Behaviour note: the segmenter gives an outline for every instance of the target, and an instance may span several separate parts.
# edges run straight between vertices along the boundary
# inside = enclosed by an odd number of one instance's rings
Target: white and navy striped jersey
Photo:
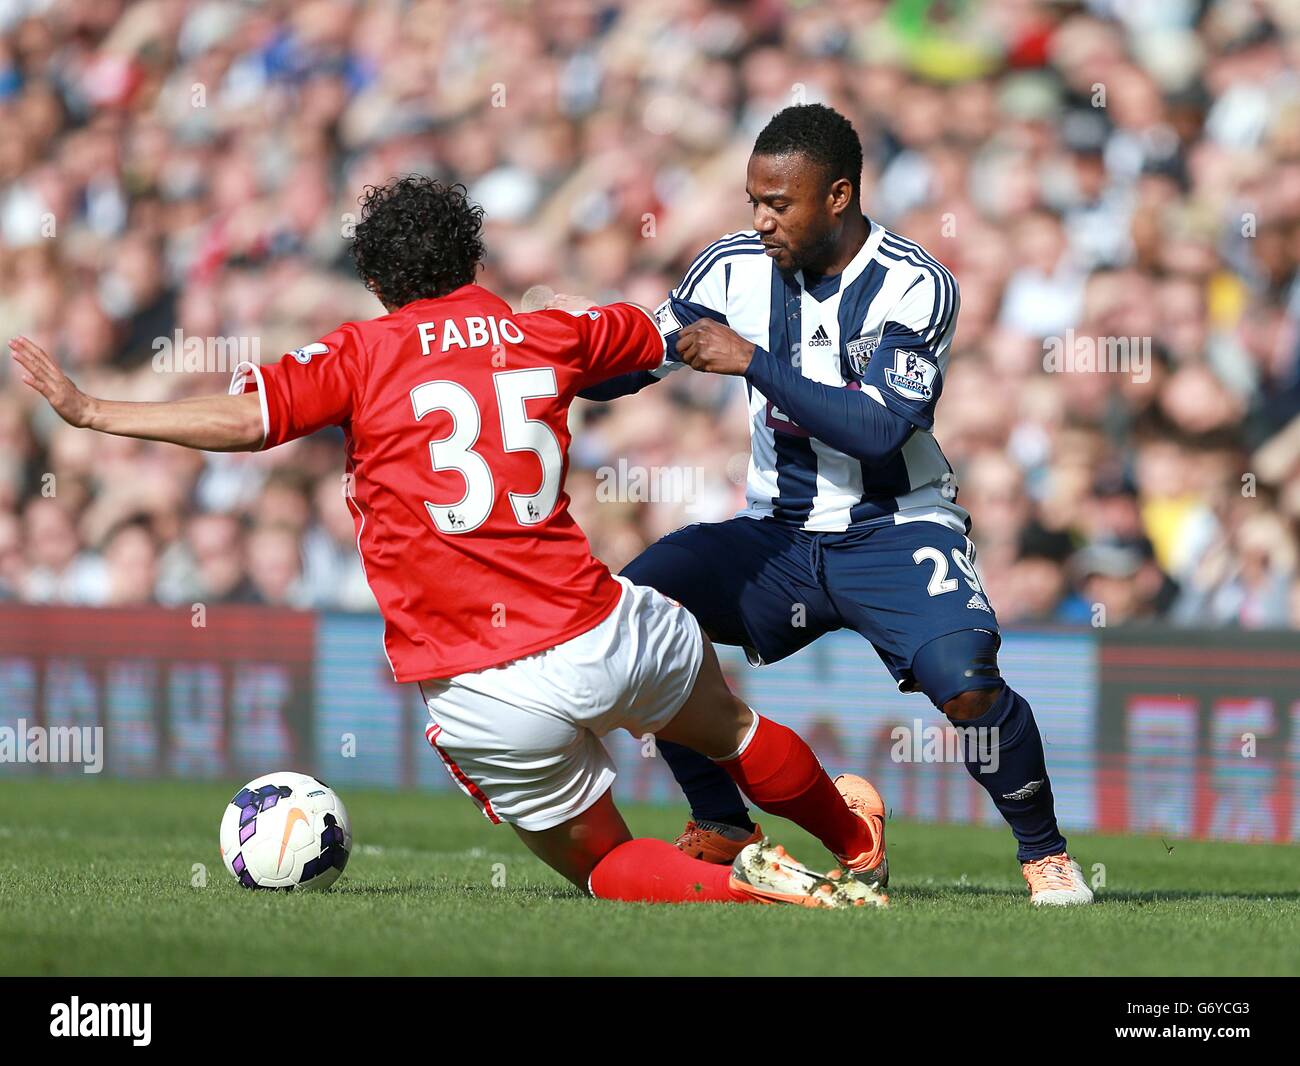
[[[938,522],[965,533],[969,514],[957,504],[954,472],[931,433],[935,407],[942,390],[960,301],[953,275],[918,245],[871,222],[868,239],[841,275],[821,278],[782,274],[765,253],[756,231],[725,235],[700,254],[655,317],[673,352],[677,330],[703,316],[715,319],[820,384],[858,390],[916,427],[896,454],[880,464],[867,464],[809,435],[748,381],[751,444],[745,516],[773,519],[812,531],[838,531],[921,520]]]

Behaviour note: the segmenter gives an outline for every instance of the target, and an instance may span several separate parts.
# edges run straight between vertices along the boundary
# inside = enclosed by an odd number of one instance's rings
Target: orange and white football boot
[[[873,842],[872,849],[857,856],[835,856],[841,865],[855,880],[879,889],[887,888],[889,877],[884,828],[887,808],[876,789],[863,777],[851,774],[841,774],[834,779],[834,784],[851,810],[869,826]]]
[[[1059,906],[1086,905],[1094,901],[1093,892],[1086,882],[1079,864],[1065,852],[1022,864],[1022,873],[1029,887],[1031,903],[1036,906],[1044,905]]]
[[[876,888],[852,879],[818,874],[800,863],[783,848],[765,839],[745,846],[733,862],[730,880],[730,887],[763,904],[783,904],[830,909],[871,906],[884,907],[888,905],[888,897]]]

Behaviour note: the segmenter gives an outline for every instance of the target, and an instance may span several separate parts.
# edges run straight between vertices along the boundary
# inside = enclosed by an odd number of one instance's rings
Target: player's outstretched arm
[[[65,422],[78,428],[88,428],[117,435],[174,443],[193,448],[214,451],[258,450],[263,440],[263,427],[259,398],[255,393],[191,398],[172,402],[123,402],[103,400],[84,394],[39,346],[20,336],[8,342],[13,360],[21,367],[20,378],[42,395]]]
[[[558,294],[548,286],[538,283],[524,293],[520,304],[521,310],[527,312],[556,309],[576,314],[595,306],[594,301],[565,294]],[[636,392],[655,381],[655,377],[647,371],[633,371],[607,380],[579,391],[578,396],[584,399],[596,401],[607,401]]]
[[[659,379],[651,371],[637,370],[617,375],[581,390],[576,394],[581,398],[594,401],[607,401],[635,393]],[[594,301],[586,298],[556,293],[550,287],[538,284],[532,287],[525,293],[521,301],[521,310],[528,312],[540,310],[562,310],[575,315],[595,307]],[[651,315],[650,310],[641,307],[647,315]]]
[[[653,371],[636,371],[614,377],[579,391],[578,396],[584,399],[596,401],[608,401],[636,393],[660,380],[683,365],[676,348],[682,332],[681,321],[693,322],[702,317],[709,316],[716,320],[723,317],[708,307],[679,300],[671,294],[669,299],[652,314],[664,335],[666,351],[664,365]]]
[[[607,380],[579,391],[577,395],[583,399],[601,402],[605,402],[635,393],[659,380],[651,371],[633,371]]]

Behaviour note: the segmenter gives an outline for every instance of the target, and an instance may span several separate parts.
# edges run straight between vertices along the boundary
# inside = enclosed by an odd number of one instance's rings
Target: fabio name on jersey
[[[347,475],[342,483],[354,516],[358,546],[369,583],[385,620],[385,648],[396,681],[411,682],[491,667],[554,646],[599,624],[617,604],[621,591],[569,513],[564,484],[568,458],[567,410],[578,391],[620,374],[660,367],[665,345],[650,315],[631,304],[614,304],[574,315],[557,309],[515,314],[503,300],[478,285],[466,285],[438,299],[416,301],[377,319],[350,323],[265,367],[243,362],[235,371],[231,393],[259,392],[266,449],[336,425],[346,435]]]

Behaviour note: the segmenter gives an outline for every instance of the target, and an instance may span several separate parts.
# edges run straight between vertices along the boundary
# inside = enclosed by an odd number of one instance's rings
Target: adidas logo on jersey
[[[981,610],[989,613],[993,613],[991,607],[982,595],[977,593],[971,597],[967,604],[967,608]]]
[[[819,325],[809,341],[809,347],[830,347],[832,343],[823,325]]]

